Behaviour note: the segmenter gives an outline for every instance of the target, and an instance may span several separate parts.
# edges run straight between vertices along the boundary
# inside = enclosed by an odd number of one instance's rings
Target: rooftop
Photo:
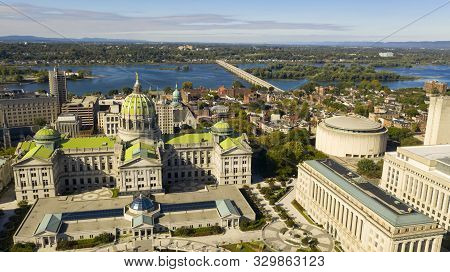
[[[167,137],[165,143],[174,145],[175,144],[195,144],[205,142],[211,142],[212,140],[212,134],[210,133],[195,133],[193,134],[189,134],[177,135],[173,136],[173,135]]]
[[[372,121],[364,117],[348,116],[335,116],[324,120],[324,123],[329,127],[341,130],[345,130],[361,132],[373,132],[379,130],[383,128],[381,124],[377,122]]]
[[[108,148],[114,147],[115,140],[111,138],[105,137],[79,137],[75,138],[71,138],[67,139],[61,141],[61,148],[65,149],[80,148],[101,148],[110,147]]]
[[[18,236],[24,236],[31,237],[35,232],[42,221],[47,214],[65,214],[73,215],[74,211],[80,213],[90,211],[99,211],[106,210],[121,209],[132,202],[134,197],[128,196],[106,199],[76,201],[70,196],[62,196],[64,197],[41,198],[36,201],[29,213],[28,217],[24,220],[23,224],[18,231]],[[84,223],[80,223],[76,226],[82,227]],[[67,224],[71,227],[74,228],[73,224]],[[104,222],[108,221],[99,221],[97,224]]]
[[[137,156],[148,158],[156,158],[155,149],[155,147],[141,142],[139,142],[126,149],[125,154],[124,160],[126,161],[131,160],[134,158],[139,157]]]
[[[229,137],[228,137],[220,143],[220,147],[225,150],[235,147],[242,147],[241,140],[242,140],[241,136],[237,137],[233,137],[235,138]]]
[[[358,175],[329,158],[324,160],[315,160],[305,161],[305,163],[317,171],[347,193],[356,199],[362,204],[384,219],[392,225],[397,227],[420,224],[427,224],[435,222],[432,219],[414,210],[393,196],[385,192],[378,187],[367,182]]]
[[[398,148],[398,152],[404,150],[414,154],[421,157],[425,158],[429,160],[436,160],[448,157],[450,157],[450,144],[445,144],[447,145],[436,145],[418,146],[414,146],[402,147]]]
[[[223,200],[225,196],[227,200],[233,203],[242,216],[246,217],[252,220],[256,219],[255,218],[255,213],[243,196],[239,190],[235,186],[229,185],[231,186],[208,187],[208,191],[204,192],[194,192],[174,193],[162,195],[155,195],[155,200],[159,203],[182,204],[191,203],[195,200],[196,205],[202,205],[211,206],[211,208],[214,204],[218,206],[212,201]],[[213,211],[217,213],[217,211]]]
[[[43,146],[35,146],[29,150],[24,156],[23,159],[26,159],[31,157],[35,158],[46,159],[50,158],[53,153],[53,151]]]

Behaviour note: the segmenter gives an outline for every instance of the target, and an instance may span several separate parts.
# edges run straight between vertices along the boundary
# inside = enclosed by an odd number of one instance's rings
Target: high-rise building
[[[366,181],[355,173],[331,159],[313,160],[302,162],[298,168],[298,180],[296,184],[296,200],[308,213],[315,222],[322,225],[332,236],[338,240],[345,251],[398,252],[435,252],[440,251],[443,235],[446,231],[439,226],[437,222],[424,214],[413,209],[397,198],[387,193],[380,188]]]
[[[55,67],[53,71],[51,69],[49,72],[49,82],[50,94],[57,98],[59,107],[66,102],[68,97],[67,86],[66,80],[65,71],[61,71],[57,68]]]
[[[426,132],[424,141],[424,145],[450,144],[450,96],[431,96],[430,99],[426,129]]]
[[[425,214],[439,222],[441,226],[450,231],[450,145],[435,145],[431,146],[421,146],[399,147],[396,152],[387,152],[384,161],[383,172],[380,186],[386,190]]]

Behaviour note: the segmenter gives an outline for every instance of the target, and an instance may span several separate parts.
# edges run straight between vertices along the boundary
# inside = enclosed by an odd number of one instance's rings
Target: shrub
[[[285,222],[287,227],[291,228],[295,226],[295,222],[291,219],[289,219]]]
[[[119,189],[117,188],[113,188],[111,189],[112,195],[113,199],[114,198],[118,197],[119,193]]]
[[[173,236],[192,237],[196,237],[220,234],[224,232],[223,228],[219,226],[213,226],[209,227],[193,228],[182,227],[177,229],[173,232]]]
[[[17,243],[12,246],[10,250],[12,252],[32,252],[36,250],[36,245],[33,243]]]
[[[266,220],[265,218],[261,218],[254,221],[246,220],[245,219],[240,221],[240,225],[239,226],[241,231],[250,231],[262,229],[266,222]]]
[[[74,241],[60,240],[58,241],[56,251],[62,250],[69,250],[86,248],[93,247],[103,244],[109,243],[113,241],[114,241],[114,235],[110,233],[103,233],[91,239],[73,240]]]
[[[25,200],[23,200],[19,202],[18,203],[17,205],[19,206],[19,208],[23,209],[28,207],[28,202]]]

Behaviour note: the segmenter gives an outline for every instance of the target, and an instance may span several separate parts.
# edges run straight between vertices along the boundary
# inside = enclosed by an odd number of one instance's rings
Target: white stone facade
[[[365,131],[361,130],[354,130],[350,128],[342,127],[343,128],[332,127],[328,125],[327,126],[326,121],[321,123],[317,126],[316,141],[316,149],[317,149],[327,154],[339,157],[348,157],[369,158],[383,156],[386,149],[388,135],[387,134],[387,130],[380,125],[380,128],[370,129]]]
[[[346,251],[393,252],[416,251],[424,252],[435,251],[440,251],[442,237],[444,230],[438,227],[437,223],[431,220],[425,220],[422,224],[416,223],[394,225],[376,212],[376,208],[379,204],[375,203],[373,208],[360,200],[361,195],[352,195],[337,183],[332,181],[330,176],[320,171],[321,167],[316,167],[308,161],[298,165],[298,179],[296,185],[296,200],[302,206],[315,222],[322,225],[331,235],[341,242],[342,248]],[[350,183],[343,185],[349,190],[355,190]],[[414,215],[423,219],[424,215]],[[374,202],[370,198],[368,203]],[[399,213],[399,218],[403,215]]]
[[[385,155],[382,178],[380,185],[382,188],[395,195],[402,200],[440,223],[443,228],[450,230],[450,165],[450,145],[435,145],[432,146],[399,147],[396,152],[389,152]]]

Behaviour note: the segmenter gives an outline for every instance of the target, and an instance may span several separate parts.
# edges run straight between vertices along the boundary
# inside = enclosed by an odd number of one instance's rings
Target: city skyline
[[[446,27],[450,22],[444,15],[449,8],[448,1],[407,1],[398,1],[394,2],[380,1],[376,3],[359,3],[355,1],[341,1],[337,4],[330,1],[320,1],[316,3],[301,1],[285,1],[281,4],[231,1],[225,3],[175,1],[163,4],[155,2],[137,1],[131,6],[115,1],[97,1],[93,3],[85,1],[72,2],[61,1],[56,4],[45,0],[37,1],[9,1],[0,3],[0,23],[10,27],[0,29],[0,36],[15,35],[28,35],[58,38],[62,36],[69,38],[97,38],[142,40],[160,42],[217,42],[240,43],[301,43],[314,42],[377,41],[400,29],[399,32],[384,41],[388,42],[409,41],[435,41],[450,40]],[[403,27],[416,20],[418,20],[404,29]]]

